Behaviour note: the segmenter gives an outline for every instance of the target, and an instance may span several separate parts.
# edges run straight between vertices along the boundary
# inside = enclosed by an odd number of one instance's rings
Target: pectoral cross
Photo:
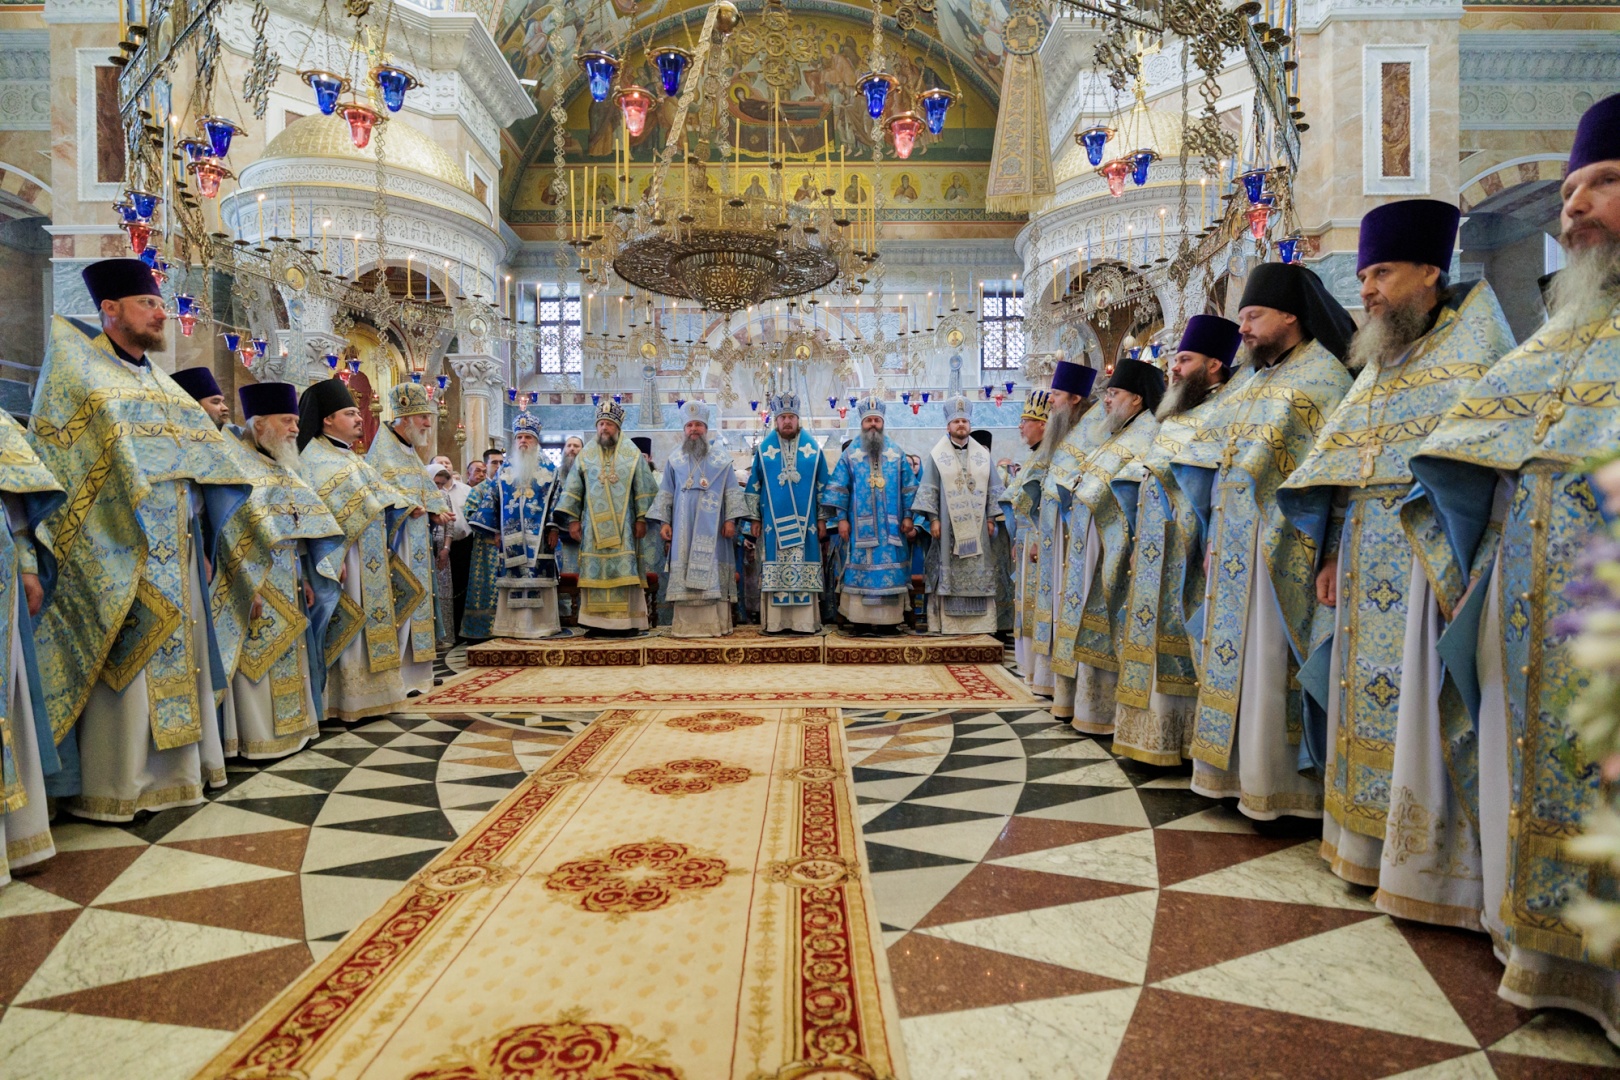
[[[1371,478],[1375,474],[1376,462],[1382,451],[1382,443],[1374,442],[1369,442],[1362,445],[1358,452],[1361,461],[1359,473],[1361,479],[1365,480]]]
[[[884,489],[886,485],[886,481],[880,468],[874,467],[870,475],[870,484],[873,489],[880,491]]]
[[[1237,455],[1237,440],[1235,436],[1228,441],[1223,450],[1220,461],[1222,469],[1230,469],[1234,462]]]
[[[1561,389],[1557,394],[1544,399],[1536,409],[1536,425],[1534,431],[1534,440],[1538,443],[1543,441],[1552,426],[1562,419],[1565,414],[1565,408]]]

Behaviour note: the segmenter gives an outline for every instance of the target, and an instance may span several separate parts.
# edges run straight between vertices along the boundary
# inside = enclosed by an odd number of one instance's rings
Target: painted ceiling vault
[[[857,83],[870,66],[871,7],[820,0],[788,4],[792,33],[777,36],[763,31],[761,0],[744,0],[741,25],[728,43],[719,69],[728,74],[722,108],[688,116],[688,145],[695,151],[707,139],[710,186],[715,167],[734,171],[745,190],[770,183],[764,160],[772,142],[773,95],[780,94],[790,193],[804,200],[830,182],[843,204],[871,205],[873,131]],[[887,147],[877,177],[881,218],[894,222],[988,221],[1014,217],[985,211],[985,192],[1004,56],[1000,32],[1008,11],[1003,0],[969,0],[922,13],[906,31],[884,16],[886,66],[908,93],[939,85],[959,95],[942,135],[922,137],[909,160],[898,160]],[[556,81],[553,60],[593,48],[614,52],[625,62],[620,81],[656,88],[659,80],[646,54],[663,44],[691,48],[699,35],[708,0],[655,0],[635,6],[618,0],[508,0],[496,39],[519,79],[532,80],[539,115],[510,127],[502,171],[502,216],[514,226],[550,224],[567,211],[564,187],[554,184],[556,143],[552,118]],[[592,103],[577,68],[568,65],[563,95],[565,166],[612,165],[621,134],[621,117],[612,100]],[[665,146],[676,101],[661,95],[642,135],[631,140],[631,179],[637,194],[652,178],[654,157]],[[741,155],[722,159],[718,144],[739,135]],[[573,195],[582,202],[588,197],[581,178]]]

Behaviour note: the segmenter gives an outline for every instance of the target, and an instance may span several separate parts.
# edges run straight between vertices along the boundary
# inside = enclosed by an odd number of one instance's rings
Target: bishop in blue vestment
[[[911,505],[919,481],[901,449],[884,435],[885,406],[874,394],[861,401],[861,435],[842,453],[823,496],[822,515],[836,526],[846,552],[838,588],[840,614],[858,629],[899,626],[903,622],[911,575],[911,542],[917,532],[911,516]]]
[[[533,640],[559,633],[556,561],[544,542],[554,498],[553,471],[540,455],[540,421],[526,410],[520,412],[513,424],[513,450],[507,462],[489,488],[492,497],[479,501],[468,521],[478,533],[494,536],[497,546],[496,572],[497,607],[493,630],[495,636]]]
[[[768,399],[775,425],[755,450],[747,490],[751,513],[757,523],[754,532],[764,542],[759,561],[761,622],[765,633],[788,631],[811,634],[822,628],[819,608],[824,587],[822,545],[826,527],[818,521],[818,510],[829,473],[826,460],[812,436],[801,431],[798,395],[786,391]]]

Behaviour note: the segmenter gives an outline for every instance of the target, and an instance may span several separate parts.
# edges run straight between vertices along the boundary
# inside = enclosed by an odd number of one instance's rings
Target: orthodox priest
[[[858,633],[896,633],[903,622],[911,578],[910,542],[917,532],[910,512],[918,480],[902,450],[884,435],[885,405],[874,393],[860,402],[861,432],[840,457],[823,494],[821,514],[835,525],[846,554],[839,585],[839,612]]]
[[[314,383],[300,397],[298,442],[303,477],[324,501],[344,535],[342,591],[328,625],[318,666],[324,665],[324,680],[316,679],[326,715],[350,722],[392,711],[407,697],[401,677],[401,636],[390,572],[391,543],[412,504],[351,448],[362,435],[362,417],[345,383],[335,378]]]
[[[7,632],[0,647],[0,693],[4,693],[4,708],[0,712],[0,887],[9,882],[12,871],[37,864],[56,853],[49,825],[47,778],[62,776],[62,764],[45,710],[34,705],[42,700],[32,622],[46,602],[55,577],[55,562],[49,550],[34,543],[33,530],[64,501],[63,490],[29,445],[23,430],[8,414],[0,412],[0,500],[5,504],[5,524],[0,530],[0,602],[7,612]]]
[[[554,491],[553,471],[541,456],[540,439],[542,425],[536,416],[523,408],[513,422],[512,454],[492,487],[493,498],[482,499],[470,522],[475,531],[495,537],[499,555],[496,572],[497,610],[492,629],[495,636],[531,640],[544,638],[560,632],[556,560],[545,548]]]
[[[163,347],[164,305],[152,272],[138,259],[115,259],[89,264],[82,275],[100,314],[101,332],[93,338],[63,318],[53,319],[49,351],[36,391],[29,438],[43,463],[68,492],[68,500],[41,523],[39,538],[59,559],[58,586],[36,629],[44,708],[59,744],[76,728],[82,787],[65,805],[80,817],[127,822],[139,811],[201,803],[205,786],[225,783],[224,762],[214,694],[227,686],[209,630],[207,591],[220,530],[248,495],[248,484],[213,421],[146,354]]]
[[[1204,586],[1202,531],[1189,501],[1173,478],[1171,464],[1217,406],[1241,341],[1238,325],[1218,316],[1202,314],[1189,318],[1169,370],[1169,386],[1157,412],[1160,425],[1151,445],[1139,459],[1140,470],[1124,473],[1112,484],[1122,507],[1136,506],[1129,591],[1124,604],[1112,751],[1117,755],[1158,766],[1178,765],[1189,753],[1198,682],[1185,623],[1186,608],[1200,603]]]
[[[921,478],[912,504],[913,516],[923,518],[932,539],[925,561],[928,631],[945,634],[994,634],[996,627],[997,567],[990,554],[990,542],[1003,515],[1000,505],[1001,488],[987,448],[971,436],[971,405],[963,395],[955,395],[943,404],[947,430],[923,461]]]
[[[824,586],[822,541],[825,537],[825,525],[818,520],[818,510],[829,475],[826,460],[814,438],[801,429],[799,396],[785,391],[767,399],[774,418],[774,429],[756,446],[746,491],[755,522],[753,534],[764,539],[760,555],[761,622],[764,633],[794,632],[808,635],[821,630],[820,605]]]
[[[1601,1024],[1612,1041],[1620,1041],[1620,982],[1613,957],[1594,955],[1561,910],[1582,889],[1611,895],[1612,882],[1565,855],[1562,843],[1579,831],[1583,817],[1605,804],[1607,786],[1568,720],[1569,703],[1584,691],[1591,678],[1574,660],[1556,622],[1575,602],[1565,589],[1577,572],[1575,553],[1602,524],[1597,497],[1583,463],[1600,449],[1620,445],[1620,256],[1620,94],[1594,104],[1580,119],[1562,188],[1561,237],[1569,261],[1552,282],[1549,322],[1467,389],[1410,461],[1423,497],[1436,505],[1467,592],[1439,650],[1478,722],[1478,799],[1484,882],[1483,922],[1506,966],[1499,994],[1521,1008],[1557,1006],[1581,1011]]]
[[[999,489],[997,509],[1001,517],[1001,526],[994,531],[989,544],[989,552],[996,584],[996,634],[1006,643],[1010,644],[1015,619],[1010,531],[1003,507],[1008,496],[1010,480],[1010,460],[1004,458],[993,464],[992,470]],[[971,429],[970,436],[994,459],[992,433],[986,429]]]
[[[1311,660],[1301,672],[1313,760],[1326,779],[1322,853],[1337,876],[1377,889],[1373,901],[1391,915],[1478,930],[1483,896],[1474,808],[1461,806],[1452,788],[1451,752],[1473,746],[1472,723],[1458,694],[1445,690],[1437,646],[1443,618],[1451,617],[1464,585],[1459,574],[1428,580],[1424,567],[1450,564],[1443,532],[1429,508],[1420,540],[1442,558],[1418,552],[1402,525],[1402,505],[1414,489],[1409,459],[1459,395],[1514,345],[1510,328],[1488,283],[1451,286],[1447,279],[1461,215],[1453,204],[1422,198],[1385,204],[1365,215],[1360,226],[1358,273],[1367,319],[1351,341],[1349,361],[1359,376],[1318,436],[1315,447],[1277,493],[1283,512],[1323,553],[1315,590],[1323,608]],[[1412,843],[1413,824],[1423,822],[1424,842]],[[1321,744],[1314,739],[1322,716],[1326,726]]]
[[[222,537],[222,553],[211,596],[220,653],[233,678],[223,706],[225,753],[252,759],[277,758],[294,753],[317,735],[322,712],[315,671],[322,665],[324,634],[341,590],[338,579],[343,565],[343,533],[323,501],[302,478],[298,447],[297,388],[289,383],[259,383],[238,390],[243,419],[244,471],[252,477],[253,491],[246,505],[228,522]]]
[[[659,534],[667,552],[665,599],[672,605],[672,634],[677,637],[717,637],[731,633],[733,605],[737,598],[736,543],[737,520],[747,516],[745,492],[737,483],[728,453],[711,449],[708,433],[712,410],[706,403],[691,399],[682,407],[683,443],[666,461],[656,497],[647,513],[648,519],[660,523]]]
[[[1038,587],[1038,558],[1041,545],[1035,509],[1047,462],[1041,459],[1049,408],[1049,390],[1033,389],[1027,393],[1019,421],[1019,434],[1029,451],[1013,482],[1003,489],[1004,521],[1008,522],[1012,545],[1015,656],[1019,672],[1027,688],[1039,695],[1050,697],[1053,691],[1049,656],[1037,653],[1033,647],[1036,617],[1035,600]]]
[[[1022,482],[1036,504],[1040,548],[1037,554],[1034,652],[1049,659],[1053,673],[1053,717],[1071,721],[1075,714],[1075,685],[1072,651],[1074,630],[1067,641],[1059,645],[1063,588],[1068,567],[1076,551],[1083,557],[1083,548],[1076,548],[1066,521],[1070,506],[1068,496],[1089,452],[1101,442],[1103,410],[1096,409],[1091,393],[1098,373],[1095,368],[1061,359],[1053,371],[1048,426],[1037,461],[1038,478]],[[1062,652],[1070,654],[1065,662],[1057,659]],[[1082,546],[1086,537],[1083,531],[1077,541]]]
[[[1061,672],[1066,665],[1075,679],[1073,728],[1086,734],[1112,734],[1116,709],[1117,655],[1123,628],[1119,616],[1126,599],[1135,506],[1120,504],[1112,484],[1125,475],[1138,476],[1139,461],[1151,445],[1159,425],[1154,414],[1163,396],[1163,374],[1152,364],[1129,357],[1118,359],[1103,397],[1105,440],[1088,454],[1066,493],[1070,507],[1064,527],[1071,538],[1058,632],[1054,645],[1054,667]]]
[[[245,429],[226,424],[230,412],[211,367],[199,366],[174,372],[174,382],[191,395],[227,437],[227,449],[253,487],[249,497],[223,526],[208,605],[220,662],[230,684],[220,699],[224,754],[265,760],[295,753],[317,734],[320,717],[306,660],[303,656],[306,607],[315,607],[316,585],[320,586],[322,624],[336,602],[341,534],[329,511],[299,475],[296,444],[297,396],[292,384],[259,384],[244,388],[244,402],[287,405],[275,431],[265,424],[265,442],[255,442]],[[312,545],[327,575],[319,583],[307,574],[308,593],[298,585],[300,549]],[[282,430],[291,430],[283,451],[292,469],[280,468],[270,452]],[[275,688],[267,679],[272,663],[278,666]]]
[[[389,565],[401,634],[401,678],[408,698],[431,690],[434,680],[433,665],[437,650],[433,610],[434,578],[434,552],[430,537],[430,524],[446,525],[449,521],[449,502],[427,474],[420,452],[430,443],[437,414],[423,387],[413,380],[392,386],[388,395],[393,421],[374,438],[365,458],[389,486],[405,497],[410,514],[394,538]]]
[[[471,542],[467,582],[463,597],[463,611],[459,625],[461,638],[471,641],[482,641],[494,636],[493,625],[498,601],[496,579],[499,560],[499,543],[495,534],[475,529]],[[484,452],[485,478],[474,485],[466,500],[464,511],[469,517],[484,513],[495,498],[498,490],[497,480],[504,461],[504,453],[496,447]]]
[[[1252,371],[1241,386],[1222,394],[1223,402],[1173,463],[1174,479],[1187,494],[1206,535],[1206,587],[1202,609],[1197,615],[1200,685],[1193,742],[1193,790],[1209,797],[1237,797],[1240,812],[1263,821],[1285,816],[1321,818],[1322,782],[1302,771],[1303,703],[1294,683],[1308,652],[1317,603],[1314,587],[1317,546],[1286,519],[1277,504],[1276,490],[1304,457],[1352,381],[1342,362],[1355,324],[1314,273],[1297,264],[1265,263],[1253,267],[1240,300],[1239,323]]]
[[[579,586],[581,599],[579,622],[598,636],[628,636],[648,629],[647,575],[653,564],[653,551],[647,540],[646,514],[658,490],[646,457],[634,443],[622,437],[624,406],[610,398],[604,398],[597,408],[596,438],[581,451],[553,514],[580,546]]]

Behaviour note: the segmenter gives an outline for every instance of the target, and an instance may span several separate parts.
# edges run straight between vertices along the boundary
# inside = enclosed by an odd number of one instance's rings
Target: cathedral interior
[[[669,490],[694,423],[741,501],[749,477],[799,483],[774,462],[786,413],[797,416],[813,471],[826,464],[821,542],[879,527],[898,488],[920,527],[1000,524],[1012,567],[984,606],[925,594],[964,556],[965,539],[919,554],[896,597],[895,636],[866,636],[856,596],[813,604],[815,633],[779,632],[749,599],[741,539],[722,569],[721,636],[683,636],[645,565],[627,609],[650,633],[586,634],[588,569],[559,564],[560,637],[473,631],[464,582],[420,602],[439,630],[429,690],[356,714],[316,716],[290,749],[229,757],[203,798],[142,806],[120,820],[79,813],[52,792],[48,844],[0,887],[0,1075],[8,1080],[1620,1076],[1620,932],[1572,929],[1561,907],[1615,900],[1615,864],[1569,879],[1561,847],[1596,816],[1612,821],[1616,758],[1566,733],[1587,684],[1616,713],[1613,660],[1562,648],[1512,597],[1563,594],[1581,545],[1527,547],[1514,578],[1516,508],[1543,466],[1500,494],[1497,578],[1473,616],[1508,639],[1505,855],[1493,854],[1482,805],[1496,790],[1455,763],[1490,747],[1477,686],[1470,697],[1442,635],[1429,698],[1401,625],[1360,693],[1343,670],[1347,632],[1320,603],[1279,675],[1274,747],[1303,761],[1312,745],[1311,679],[1339,672],[1324,766],[1303,770],[1310,806],[1254,802],[1208,777],[1259,759],[1234,711],[1226,746],[1127,744],[1128,605],[1143,579],[1143,512],[1110,526],[1083,492],[1105,456],[1076,463],[1061,510],[1022,512],[1017,494],[1041,450],[1024,432],[1078,366],[1150,414],[1187,349],[1189,320],[1241,320],[1268,263],[1308,272],[1346,320],[1369,322],[1365,217],[1381,206],[1428,199],[1456,208],[1438,282],[1484,283],[1490,324],[1470,341],[1556,353],[1547,277],[1565,269],[1578,130],[1620,87],[1620,7],[1562,0],[0,0],[0,401],[32,446],[72,430],[47,399],[61,342],[106,310],[85,268],[138,259],[156,279],[168,321],[150,362],[164,373],[206,368],[238,426],[252,387],[340,385],[357,411],[363,453],[414,414],[428,431],[406,452],[468,471],[538,442],[541,471],[575,469],[574,527],[601,528],[585,466],[605,417],[626,441],[646,439],[649,476]],[[1417,466],[1386,477],[1382,443],[1331,512],[1368,551],[1389,521],[1402,544]],[[1424,700],[1442,716],[1425,759],[1457,808],[1447,834],[1405,786],[1406,743],[1360,735],[1346,717],[1383,708],[1393,733]],[[1169,671],[1195,668],[1199,733],[1223,668],[1178,607],[1179,652],[1147,633],[1148,684],[1135,713],[1157,712]],[[965,417],[987,451],[994,494],[974,520],[947,489],[948,423]],[[1531,395],[1520,417],[1554,442],[1567,414],[1620,413],[1598,358],[1548,412]],[[1470,565],[1449,599],[1416,533],[1384,593],[1415,591],[1430,570],[1436,632],[1466,620]],[[1116,611],[1082,588],[1070,628],[1068,700],[1029,674],[1058,659],[1067,582],[1112,579]],[[874,414],[899,463],[889,486],[848,463]],[[1410,858],[1439,896],[1473,881],[1472,900],[1426,905],[1398,896],[1390,864]],[[1620,422],[1592,427],[1559,468],[1614,455]],[[681,490],[646,520],[678,522],[658,558],[689,554]],[[1512,671],[1559,671],[1526,720]],[[1314,390],[1285,390],[1281,415],[1329,417]],[[1312,448],[1271,437],[1282,481]],[[762,516],[750,485],[745,510],[719,510],[727,530]],[[1359,642],[1390,605],[1365,600]]]

